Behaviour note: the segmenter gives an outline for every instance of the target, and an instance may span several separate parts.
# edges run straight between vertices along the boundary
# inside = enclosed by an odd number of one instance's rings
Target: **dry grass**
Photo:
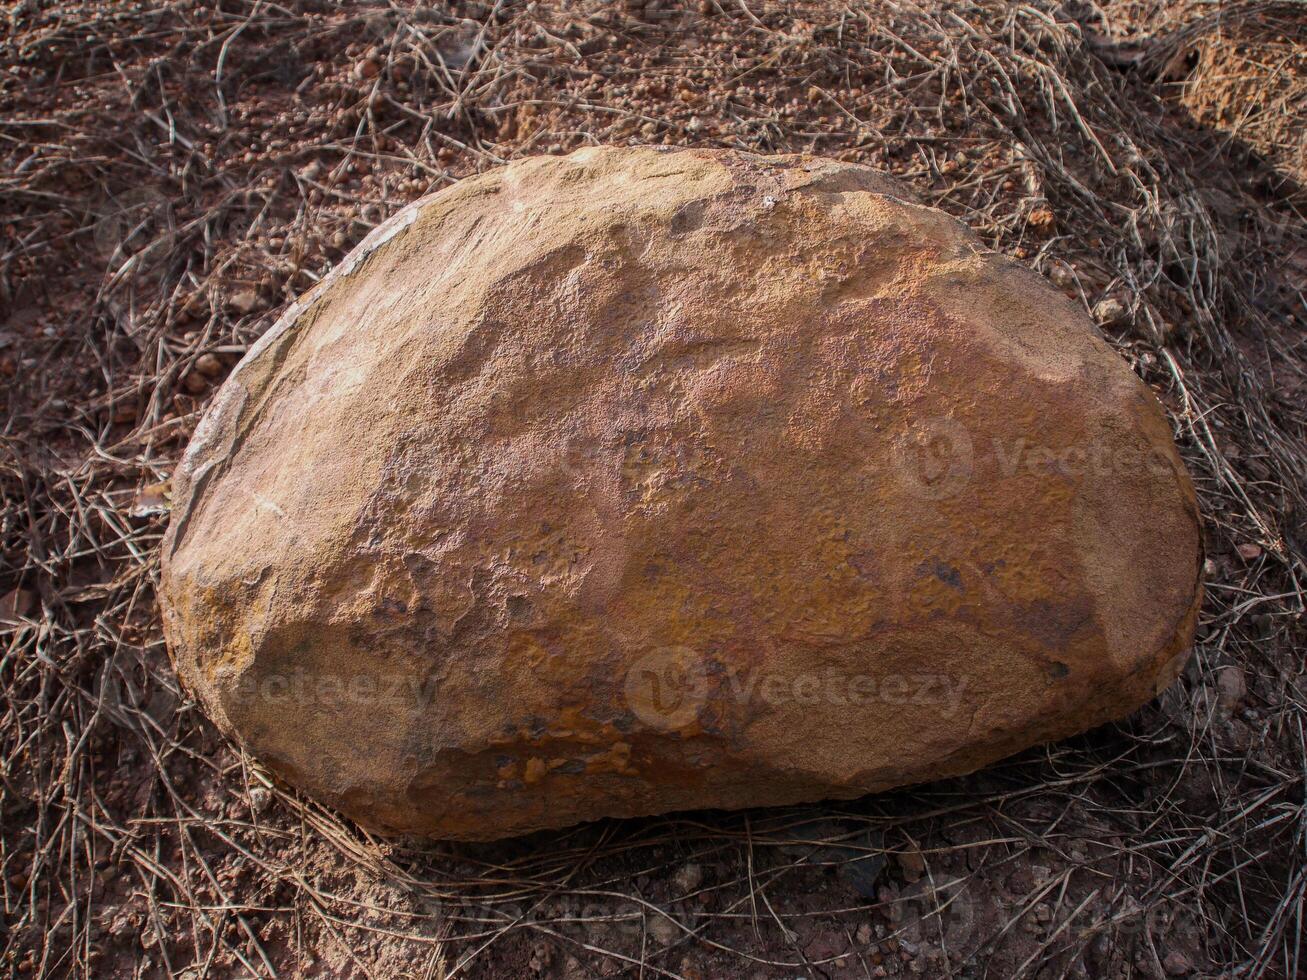
[[[1162,4],[837,3],[728,0],[699,5],[349,3],[155,0],[117,4],[9,2],[0,8],[4,79],[0,94],[0,368],[8,385],[1,442],[0,686],[0,856],[6,970],[26,976],[786,975],[1159,976],[1185,957],[1197,973],[1288,977],[1300,974],[1307,853],[1303,555],[1307,227],[1277,133],[1303,132],[1301,92],[1247,46],[1264,35],[1276,53],[1307,27],[1300,5],[1232,2],[1215,18]],[[428,190],[517,155],[629,140],[823,153],[881,166],[1083,300],[1119,299],[1126,313],[1103,330],[1167,405],[1206,515],[1208,593],[1193,662],[1180,683],[1125,723],[1012,760],[976,776],[837,806],[603,824],[498,847],[458,848],[376,840],[271,782],[220,738],[178,689],[161,642],[153,593],[166,505],[161,485],[218,378],[276,314],[387,213]],[[1230,21],[1272,32],[1242,36],[1236,71],[1247,112],[1231,123],[1193,101]],[[873,888],[865,885],[882,851],[897,858]]]
[[[1307,116],[1307,46],[1302,43],[1302,5],[1291,0],[1275,0],[1218,6],[1191,1],[1153,6],[1145,12],[1150,42],[1141,47],[1142,67],[1156,77],[1200,123],[1252,148],[1289,179],[1270,188],[1271,193],[1297,193],[1302,208],[1302,184],[1307,178],[1307,128],[1301,124]]]

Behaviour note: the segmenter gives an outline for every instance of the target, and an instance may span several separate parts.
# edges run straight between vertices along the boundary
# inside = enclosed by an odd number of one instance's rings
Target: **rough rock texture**
[[[482,840],[605,816],[835,798],[971,770],[1017,750],[1125,715],[1176,676],[1195,625],[1200,550],[1196,502],[1159,405],[1067,299],[874,171],[821,159],[648,148],[583,150],[566,157],[531,159],[462,182],[403,211],[374,234],[260,341],[221,390],[178,469],[162,576],[167,636],[180,676],[217,722],[284,778],[378,829]]]

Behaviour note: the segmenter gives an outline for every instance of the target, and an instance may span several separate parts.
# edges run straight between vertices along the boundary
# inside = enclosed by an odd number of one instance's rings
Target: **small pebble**
[[[1126,316],[1126,309],[1120,300],[1110,297],[1099,301],[1093,308],[1093,316],[1096,322],[1102,325],[1110,325],[1120,323]]]
[[[924,858],[919,851],[914,850],[897,854],[895,856],[905,881],[911,883],[918,881],[924,876],[926,866]]]
[[[1189,974],[1192,970],[1192,965],[1188,957],[1176,949],[1168,953],[1163,961],[1163,966],[1167,974],[1173,976],[1183,976]]]
[[[674,883],[679,892],[683,895],[695,892],[703,882],[704,874],[702,866],[696,863],[688,863],[679,870],[674,879]]]
[[[650,921],[649,932],[658,943],[663,946],[669,945],[677,939],[681,932],[673,922],[663,915],[657,915]]]
[[[1247,694],[1246,676],[1242,668],[1232,665],[1218,669],[1216,678],[1219,710],[1227,717],[1231,716],[1242,706]]]
[[[1051,209],[1047,207],[1040,207],[1033,210],[1029,216],[1029,224],[1038,230],[1051,233],[1055,226],[1055,216]]]
[[[237,292],[229,299],[228,304],[233,311],[241,315],[248,315],[258,309],[263,305],[258,293],[254,289],[244,289]]]
[[[223,365],[221,359],[214,354],[210,353],[204,353],[195,361],[195,369],[202,375],[208,378],[215,378],[219,376],[223,373]]]

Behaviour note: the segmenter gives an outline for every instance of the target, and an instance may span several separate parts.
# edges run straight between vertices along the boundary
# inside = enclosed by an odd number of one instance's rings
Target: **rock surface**
[[[162,592],[167,637],[180,677],[217,723],[283,777],[376,830],[484,840],[601,817],[842,797],[972,770],[1009,753],[1125,715],[1175,678],[1191,639],[1199,596],[1200,546],[1195,498],[1158,404],[1070,301],[874,171],[821,159],[645,148],[581,150],[567,157],[530,159],[459,183],[391,218],[260,340],[221,388],[175,475],[173,520],[164,546]]]

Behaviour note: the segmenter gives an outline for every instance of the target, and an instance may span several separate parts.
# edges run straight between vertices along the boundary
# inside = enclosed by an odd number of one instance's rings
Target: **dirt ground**
[[[1293,977],[1301,974],[1307,870],[1304,489],[1307,485],[1307,8],[1295,2],[765,2],[761,0],[440,3],[271,0],[4,0],[0,5],[0,743],[0,940],[5,976],[200,977]],[[373,838],[274,781],[218,735],[177,686],[162,642],[154,594],[170,471],[213,390],[263,329],[380,221],[410,200],[509,159],[603,143],[661,143],[820,153],[884,168],[1079,300],[1167,408],[1204,508],[1207,594],[1193,660],[1179,683],[1125,721],[957,779],[836,805],[613,822],[475,848]]]

